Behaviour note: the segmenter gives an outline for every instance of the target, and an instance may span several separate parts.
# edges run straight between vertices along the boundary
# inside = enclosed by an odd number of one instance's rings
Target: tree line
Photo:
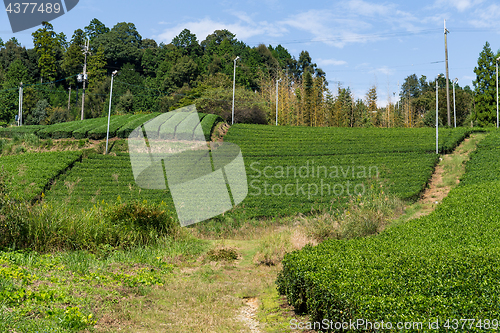
[[[93,19],[85,28],[75,30],[69,42],[64,32],[57,33],[49,22],[44,22],[41,28],[32,33],[34,47],[26,50],[14,37],[4,43],[0,38],[0,122],[5,125],[13,122],[18,110],[19,85],[23,83],[23,116],[26,124],[48,124],[79,119],[82,100],[82,83],[77,78],[83,71],[85,57],[82,47],[88,39],[90,46],[86,62],[87,81],[85,95],[84,118],[100,117],[108,113],[111,72],[117,70],[113,88],[113,114],[148,112],[166,112],[194,103],[200,112],[219,114],[230,122],[232,104],[233,72],[236,67],[235,122],[274,123],[278,110],[278,124],[285,125],[359,127],[400,127],[433,126],[432,115],[435,110],[435,95],[432,82],[424,76],[417,78],[415,73],[404,80],[397,104],[390,101],[385,107],[378,107],[378,87],[371,87],[364,98],[355,98],[349,87],[329,87],[325,72],[314,63],[308,51],[302,51],[297,60],[283,46],[259,45],[251,48],[227,30],[216,30],[199,43],[196,35],[185,29],[168,44],[141,37],[133,23],[121,22],[110,29],[97,19]],[[478,61],[474,90],[456,85],[457,125],[474,124],[484,127],[494,122],[492,105],[491,66],[495,58],[487,42]],[[439,78],[439,114],[443,124],[446,116],[445,79]]]

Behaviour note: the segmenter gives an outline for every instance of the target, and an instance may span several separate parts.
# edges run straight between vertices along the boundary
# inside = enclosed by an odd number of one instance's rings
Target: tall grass
[[[26,202],[13,200],[9,193],[8,175],[2,171],[0,179],[0,248],[12,249],[27,248],[40,252],[66,249],[71,250],[79,250],[100,251],[103,247],[110,246],[114,248],[127,248],[156,244],[165,237],[179,239],[187,236],[187,232],[181,228],[176,220],[175,215],[166,205],[156,205],[140,202],[121,203],[113,205],[99,204],[90,209],[72,213],[62,206],[55,206],[43,202],[34,206]]]
[[[365,191],[364,195],[351,198],[347,209],[343,210],[329,211],[324,211],[309,217],[302,217],[302,224],[306,227],[307,235],[311,238],[319,242],[332,238],[341,239],[364,237],[379,233],[384,230],[391,220],[403,214],[405,209],[405,202],[393,195],[387,192],[385,185],[379,182],[372,182]]]

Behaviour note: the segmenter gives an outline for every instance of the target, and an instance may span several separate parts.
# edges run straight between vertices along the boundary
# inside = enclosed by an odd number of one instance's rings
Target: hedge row
[[[205,117],[201,119],[201,121],[200,125],[207,141],[210,141],[212,132],[216,124],[224,121],[220,116],[212,114],[209,114],[205,116]]]
[[[0,128],[0,137],[8,138],[12,138],[18,136],[18,137],[22,136],[26,134],[36,134],[40,131],[46,128],[46,126],[40,125],[28,125],[24,126],[16,127]]]
[[[83,151],[65,151],[63,152],[29,153],[28,154],[12,155],[0,157],[0,164],[5,171],[12,177],[12,193],[17,198],[25,200],[31,200],[41,193],[49,184],[51,180],[55,178],[62,172],[81,158]]]
[[[136,119],[142,115],[122,115],[124,116],[115,117],[110,119],[109,126],[109,135],[111,138],[116,136],[117,130],[127,123],[130,120]],[[107,119],[105,123],[101,125],[96,127],[88,132],[87,135],[88,138],[96,140],[100,140],[106,138],[108,129],[108,124]]]
[[[173,202],[169,190],[154,190],[142,189],[137,186],[132,171],[129,155],[124,153],[117,153],[117,156],[96,154],[92,154],[78,163],[66,174],[61,177],[46,195],[46,200],[54,204],[63,202],[68,208],[81,210],[91,207],[99,202],[104,202],[112,204],[118,201],[124,202],[133,201],[146,201],[153,203],[167,202],[173,208]]]
[[[133,119],[131,119],[125,124],[117,131],[117,136],[121,138],[128,138],[129,135],[138,127],[150,120],[160,115],[160,113],[153,113],[149,114],[145,114],[140,116],[140,117]]]
[[[439,331],[455,331],[458,320],[458,331],[472,332],[493,329],[492,320],[498,320],[500,313],[500,235],[498,208],[500,204],[500,182],[496,180],[475,185],[463,185],[452,190],[435,211],[428,216],[391,227],[378,236],[348,240],[329,240],[315,247],[308,247],[285,256],[282,269],[277,278],[278,289],[295,308],[309,313],[313,321],[349,322],[354,321],[397,323],[402,322],[424,323],[422,328],[413,331],[430,331],[429,323],[439,321]],[[491,135],[478,149],[467,168],[467,174],[489,174],[474,161],[489,153],[491,146],[499,147],[500,135]],[[474,319],[462,326],[461,318]]]
[[[5,137],[10,138],[27,134],[34,134],[43,139],[48,139],[73,138],[77,139],[88,138],[97,140],[105,138],[107,133],[107,117],[103,117],[70,122],[60,123],[46,126],[36,125],[5,128],[0,128],[0,137]],[[126,138],[139,126],[160,115],[160,113],[153,113],[149,114],[111,116],[110,124],[110,137],[115,137]],[[156,129],[158,136],[162,133],[162,138],[174,138],[175,132],[179,133],[179,139],[191,139],[193,130],[188,128],[193,124],[183,124],[182,122],[189,113],[167,113],[165,121],[170,115],[175,115],[175,123],[171,122],[161,130],[161,128]],[[212,129],[215,121],[224,121],[220,117],[212,115],[210,118],[212,122],[203,126],[205,134],[205,127]],[[205,114],[199,113],[200,120],[204,119]],[[167,133],[172,131],[173,125],[174,133]]]

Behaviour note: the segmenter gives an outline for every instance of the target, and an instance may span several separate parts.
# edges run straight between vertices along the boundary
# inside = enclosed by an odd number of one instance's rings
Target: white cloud
[[[378,74],[376,73],[378,73],[386,75],[393,75],[395,71],[395,70],[390,68],[387,66],[383,66],[378,68],[377,68],[370,71],[370,73]]]
[[[377,16],[375,15],[385,16],[389,14],[394,12],[395,4],[375,4],[371,3],[361,0],[351,0],[347,2],[347,7],[353,12],[355,12],[365,16]]]
[[[469,10],[473,7],[477,6],[477,5],[482,3],[485,0],[436,0],[435,5],[437,7],[451,7],[456,9],[460,12],[465,12],[463,11]]]
[[[368,30],[373,27],[370,23],[361,21],[357,19],[351,18],[344,15],[338,15],[328,10],[309,10],[309,11],[294,15],[284,20],[279,22],[279,24],[307,32],[314,37],[310,41],[317,42],[321,42],[331,46],[342,48],[348,43],[364,43],[373,40],[373,36],[357,33],[356,30]]]
[[[321,59],[321,58],[317,60],[317,62],[318,64],[324,66],[330,66],[330,65],[334,66],[338,66],[347,65],[347,62],[342,60],[332,59]]]
[[[474,27],[479,28],[500,29],[500,19],[499,21],[500,13],[500,5],[496,4],[493,4],[487,7],[478,9],[474,12],[475,18],[469,21]]]
[[[152,37],[159,40],[160,42],[169,43],[184,29],[190,30],[190,32],[195,34],[200,42],[204,40],[208,35],[213,33],[216,30],[226,29],[235,34],[237,39],[243,40],[260,35],[265,35],[275,37],[282,36],[286,29],[264,21],[258,22],[254,22],[250,16],[242,12],[234,12],[233,15],[238,19],[237,22],[229,23],[219,21],[215,21],[208,17],[202,19],[197,21],[192,21],[179,24],[174,27],[166,29],[161,33]],[[165,24],[164,22],[160,22],[160,24]]]
[[[184,29],[188,29],[197,36],[199,41],[205,40],[206,36],[219,29],[226,29],[236,34],[236,38],[243,41],[256,36],[262,36],[262,40],[267,40],[271,37],[280,37],[294,34],[301,37],[293,42],[314,42],[341,48],[349,44],[361,44],[391,38],[396,34],[403,32],[419,32],[422,26],[428,23],[429,18],[423,19],[415,17],[413,13],[403,11],[398,9],[398,5],[394,3],[388,3],[378,4],[363,0],[350,0],[345,3],[338,3],[327,9],[312,9],[285,17],[272,22],[255,20],[253,15],[240,11],[228,11],[230,14],[229,19],[222,20],[215,20],[210,17],[183,23],[167,29],[155,36],[160,41],[168,43]],[[374,27],[378,27],[379,31],[374,31]],[[479,1],[477,0],[461,0],[465,1]]]

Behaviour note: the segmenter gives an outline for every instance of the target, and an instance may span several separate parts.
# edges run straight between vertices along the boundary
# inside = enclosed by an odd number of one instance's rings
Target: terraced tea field
[[[438,322],[441,331],[464,331],[497,330],[500,305],[498,281],[500,277],[499,205],[500,189],[497,152],[500,146],[500,133],[493,132],[484,139],[468,164],[461,183],[429,216],[390,226],[383,232],[370,237],[328,241],[287,254],[281,266],[263,268],[253,263],[255,252],[275,246],[272,232],[267,235],[254,235],[257,239],[238,241],[244,245],[244,275],[239,264],[215,265],[200,254],[210,246],[207,242],[192,238],[178,240],[167,238],[154,246],[123,251],[105,242],[113,239],[131,242],[142,239],[126,218],[122,225],[112,221],[117,212],[126,217],[130,206],[113,204],[137,201],[159,204],[172,222],[174,206],[169,190],[147,190],[136,186],[124,140],[112,145],[111,155],[102,155],[88,150],[21,154],[0,157],[0,163],[13,179],[14,191],[18,199],[43,199],[31,216],[40,230],[33,241],[43,244],[54,242],[71,249],[91,249],[96,253],[69,252],[53,262],[49,255],[25,253],[0,254],[4,292],[0,294],[0,304],[10,309],[0,315],[0,328],[50,327],[60,331],[106,327],[110,317],[131,329],[144,329],[143,320],[157,324],[167,317],[175,322],[177,305],[169,301],[156,308],[158,292],[163,295],[174,292],[176,283],[186,283],[186,295],[176,293],[176,302],[188,302],[192,314],[204,319],[207,298],[223,307],[228,298],[239,304],[241,297],[261,295],[252,279],[274,287],[277,270],[277,289],[295,309],[309,314],[308,320],[332,323],[355,321],[395,323],[412,322],[427,325],[412,331],[426,331],[430,324]],[[245,200],[224,216],[200,224],[222,224],[231,220],[280,221],[280,216],[294,216],[324,211],[343,212],[350,202],[363,199],[364,191],[375,186],[409,202],[415,201],[429,180],[439,159],[435,153],[434,129],[361,129],[282,127],[237,124],[231,127],[224,140],[240,146],[245,164],[249,191]],[[52,127],[23,127],[17,130],[49,138],[102,136],[101,119]],[[471,129],[440,129],[440,152],[449,152],[471,133]],[[134,115],[119,119],[113,128],[116,136],[126,137],[152,115]],[[141,305],[136,312],[125,312],[124,290]],[[207,138],[217,118],[206,114],[201,123]],[[222,314],[226,322],[216,324],[222,327],[232,319],[234,304]],[[459,328],[460,318],[475,318],[474,326]],[[178,121],[179,136],[188,138],[191,132]],[[145,307],[152,307],[156,315],[143,318]],[[234,284],[233,273],[243,278]],[[295,226],[300,219],[287,218]],[[17,232],[12,223],[6,230]],[[192,298],[190,291],[204,296]],[[12,130],[3,135],[18,135]],[[163,133],[159,127],[157,134],[161,139]],[[78,235],[87,237],[82,244]],[[333,224],[336,215],[328,215]],[[75,291],[65,281],[75,284]],[[148,209],[140,211],[150,217]],[[282,226],[274,225],[276,233]],[[204,232],[200,229],[185,231]]]
[[[361,319],[367,322],[380,322],[381,317],[396,330],[396,323],[423,323],[423,332],[435,325],[443,332],[453,330],[472,332],[488,330],[497,330],[499,326],[500,302],[498,281],[500,277],[500,227],[500,216],[497,211],[500,204],[500,182],[498,176],[498,148],[500,144],[500,133],[495,132],[488,135],[480,144],[467,165],[466,172],[459,187],[453,189],[433,213],[424,217],[394,226],[377,236],[350,240],[329,240],[316,247],[308,247],[286,256],[277,282],[279,290],[295,308],[307,311],[315,322],[326,318],[335,322],[347,322]]]

